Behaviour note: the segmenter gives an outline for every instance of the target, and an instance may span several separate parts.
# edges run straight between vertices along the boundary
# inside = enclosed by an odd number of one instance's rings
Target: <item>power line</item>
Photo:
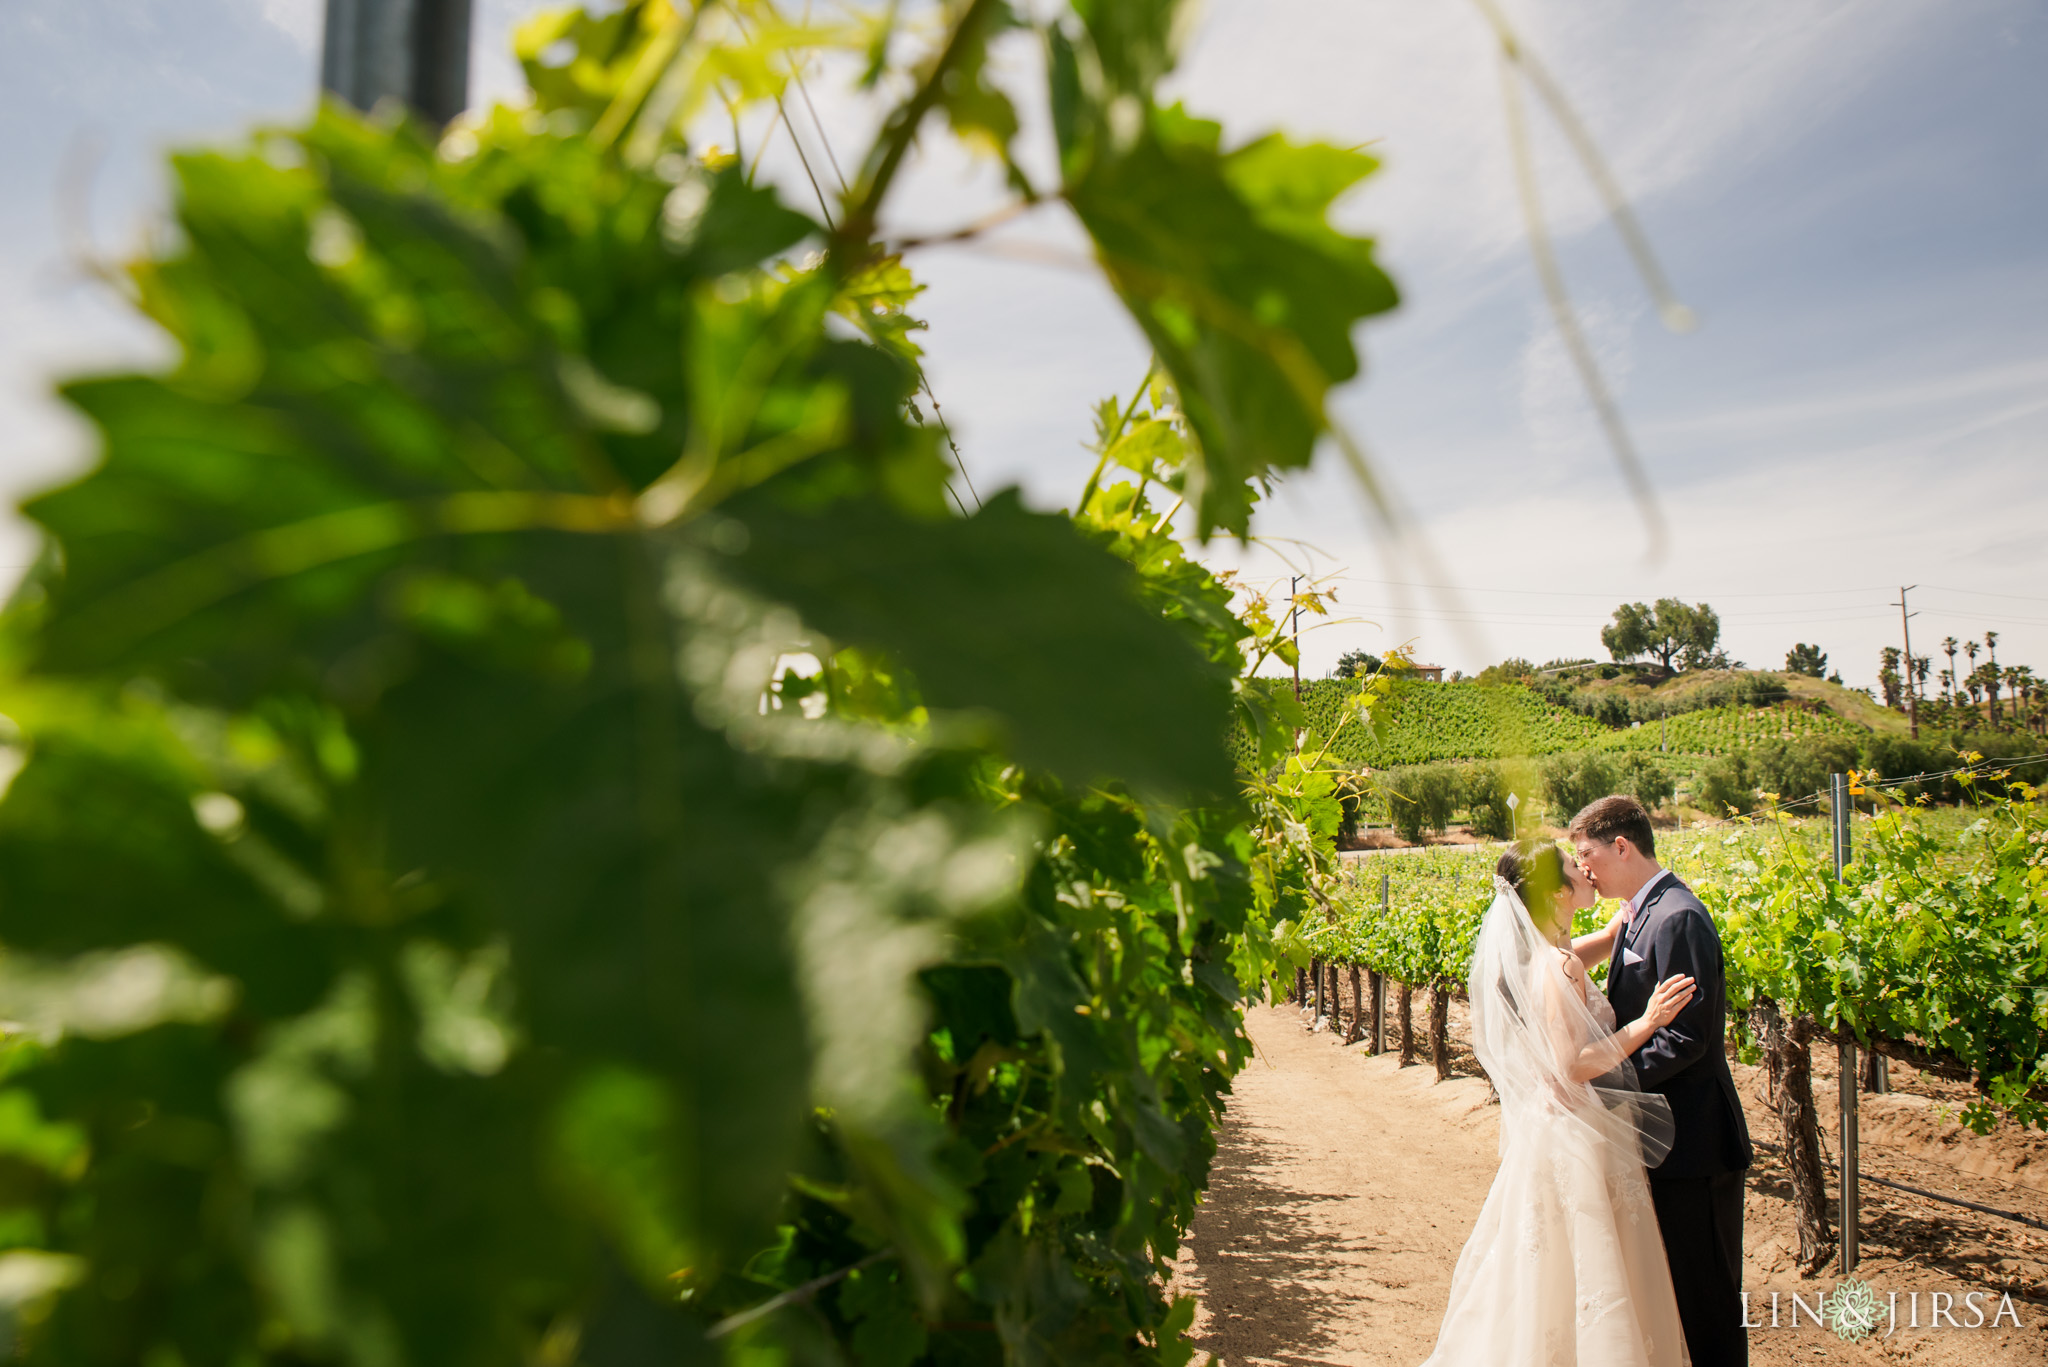
[[[1343,605],[1349,610],[1405,620],[1434,620],[1494,624],[1519,624],[1569,626],[1605,624],[1606,617],[1579,612],[1518,611],[1508,608],[1443,609],[1393,604],[1362,604],[1347,602]],[[1813,609],[1719,615],[1723,625],[1791,626],[1808,622],[1842,622],[1890,619],[1891,614],[1881,609],[1852,612],[1817,607]],[[2022,619],[2001,618],[2004,622]]]
[[[1490,587],[1378,579],[1340,573],[1327,576],[1337,582],[1398,588],[1430,590],[1468,594],[1499,594],[1523,597],[1584,599],[1608,603],[1628,599],[1627,593]],[[1803,599],[1896,593],[1897,585],[1828,589],[1733,592],[1706,591],[1701,597],[1714,600]],[[2027,602],[2048,603],[2048,597],[1999,593],[1929,584],[1920,586],[1923,593],[1959,594]],[[1769,612],[1797,612],[1809,609],[1759,609],[1721,616],[1752,619]],[[2048,619],[2006,617],[2005,620],[2048,625]],[[1978,609],[1932,607],[1923,610],[1967,613]],[[1810,611],[1836,611],[1817,602]]]
[[[1977,596],[2010,599],[2032,602],[2048,603],[2048,597],[1999,593],[1988,591],[1932,585],[1922,585],[1925,591],[1951,593],[1958,593]]]
[[[1497,593],[1524,596],[1583,598],[1610,602],[1627,595],[1608,592],[1597,592],[1474,587],[1421,582],[1374,579],[1346,574],[1329,576],[1340,581],[1393,587],[1436,590],[1463,593]],[[1854,588],[1734,593],[1709,593],[1709,597],[1724,599],[1755,598],[1791,598],[1833,595],[1890,593],[1896,590],[1896,585]]]

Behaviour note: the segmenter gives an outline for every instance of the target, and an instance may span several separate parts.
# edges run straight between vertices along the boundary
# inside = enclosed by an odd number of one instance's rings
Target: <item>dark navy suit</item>
[[[1607,989],[1619,1025],[1640,1018],[1657,983],[1681,973],[1696,980],[1695,994],[1686,1007],[1631,1057],[1643,1090],[1668,1098],[1676,1133],[1670,1154],[1648,1174],[1693,1367],[1740,1367],[1747,1362],[1746,1334],[1741,1327],[1742,1227],[1744,1175],[1754,1156],[1725,1053],[1726,990],[1722,948],[1712,920],[1694,893],[1673,874],[1665,873],[1646,891],[1614,951]]]

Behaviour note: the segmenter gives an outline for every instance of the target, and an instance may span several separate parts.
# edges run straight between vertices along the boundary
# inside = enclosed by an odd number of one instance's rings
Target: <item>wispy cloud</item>
[[[1609,456],[1584,385],[1549,314],[1537,315],[1518,362],[1520,411],[1538,467],[1532,474],[1554,478],[1565,473],[1575,457]],[[1627,303],[1596,301],[1578,309],[1578,321],[1612,395],[1618,400],[1626,395],[1635,357],[1632,333],[1647,311],[1640,300]]]
[[[1521,229],[1502,125],[1498,75],[1491,35],[1472,5],[1405,0],[1230,0],[1215,5],[1176,84],[1196,108],[1223,112],[1238,133],[1279,125],[1354,143],[1371,140],[1389,169],[1354,205],[1354,218],[1380,228],[1402,257],[1477,263],[1521,248]],[[1556,73],[1632,196],[1645,202],[1781,143],[1785,130],[1810,123],[1880,76],[1932,25],[1953,22],[1954,9],[1926,0],[1872,6],[1837,0],[1693,0],[1643,7],[1525,2],[1506,6],[1524,39]],[[1585,228],[1603,216],[1597,196],[1537,118],[1546,205],[1562,233]]]
[[[1894,418],[1900,414],[1964,403],[1981,412],[1985,403],[2001,403],[1999,411],[2017,417],[2048,406],[2048,401],[2011,403],[2017,395],[2040,395],[2048,386],[2048,357],[2037,357],[1896,383],[1874,384],[1867,379],[1800,400],[1739,406],[1730,409],[1663,416],[1640,425],[1646,437],[1737,438],[1783,434],[1816,425],[1826,426],[1845,419]]]
[[[322,29],[324,0],[256,0],[258,10],[264,20],[290,38],[303,51],[311,52],[317,47]]]

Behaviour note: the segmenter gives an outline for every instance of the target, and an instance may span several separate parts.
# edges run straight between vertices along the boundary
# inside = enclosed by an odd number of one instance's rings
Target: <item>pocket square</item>
[[[1622,962],[1626,965],[1639,964],[1645,962],[1644,957],[1639,954],[1631,948],[1624,947],[1622,953]]]

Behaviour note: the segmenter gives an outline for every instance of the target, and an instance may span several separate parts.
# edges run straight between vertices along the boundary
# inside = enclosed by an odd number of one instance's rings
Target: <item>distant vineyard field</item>
[[[1606,732],[1604,741],[1596,748],[1619,750],[1656,750],[1665,742],[1672,753],[1718,756],[1774,740],[1791,740],[1817,735],[1860,736],[1868,729],[1846,721],[1829,712],[1782,705],[1762,708],[1725,707],[1681,714],[1661,723],[1644,722],[1640,726]]]
[[[1553,705],[1528,689],[1516,686],[1448,685],[1417,681],[1398,684],[1379,709],[1377,737],[1357,723],[1338,732],[1332,753],[1347,763],[1377,767],[1435,762],[1439,760],[1539,755],[1597,747],[1614,732],[1592,720]],[[1303,703],[1309,727],[1317,736],[1329,736],[1345,702],[1360,686],[1355,680],[1319,680],[1303,684]]]
[[[1774,739],[1793,739],[1815,734],[1857,735],[1863,729],[1830,713],[1792,706],[1716,708],[1673,716],[1667,723],[1616,729],[1551,703],[1529,689],[1514,685],[1443,684],[1423,681],[1399,682],[1379,709],[1376,726],[1370,730],[1358,723],[1337,730],[1345,704],[1362,686],[1352,679],[1321,679],[1302,683],[1302,704],[1310,733],[1325,738],[1337,731],[1330,753],[1343,764],[1378,768],[1445,761],[1537,756],[1588,750],[1657,750],[1662,742],[1675,754],[1716,756]],[[1290,681],[1269,678],[1250,681],[1252,688],[1291,689]]]

